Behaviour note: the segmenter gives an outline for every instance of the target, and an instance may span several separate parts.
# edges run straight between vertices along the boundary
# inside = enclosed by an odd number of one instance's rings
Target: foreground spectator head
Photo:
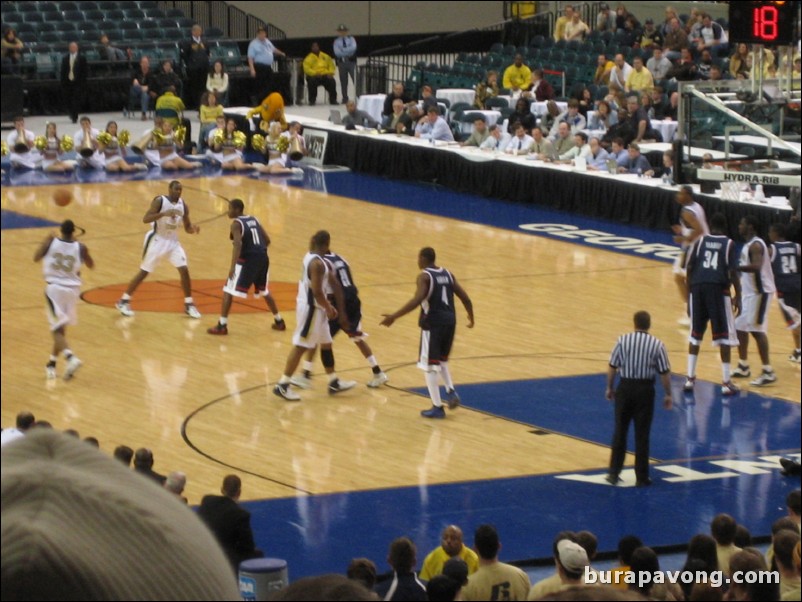
[[[347,578],[361,583],[367,588],[372,590],[376,582],[377,570],[375,565],[370,559],[364,558],[357,558],[352,560],[347,569]]]
[[[113,455],[115,459],[121,462],[126,466],[130,466],[132,459],[134,455],[134,450],[128,446],[124,445],[120,445],[115,448]]]
[[[800,541],[800,537],[799,533],[788,530],[783,530],[774,537],[773,542],[774,555],[782,576],[791,576],[795,574],[793,558],[793,553],[794,549]]]
[[[241,479],[236,475],[231,474],[225,477],[222,484],[221,491],[223,495],[232,499],[238,500],[241,494]]]
[[[735,546],[743,549],[752,545],[752,539],[751,532],[744,526],[739,523],[736,527],[736,534],[733,542]]]
[[[401,537],[394,540],[390,545],[387,562],[399,573],[407,573],[412,572],[417,562],[416,555],[416,548],[413,542],[407,537]]]
[[[788,511],[788,516],[798,524],[800,521],[800,516],[802,513],[802,494],[799,488],[789,493],[786,498],[786,504]]]
[[[442,574],[434,577],[427,583],[426,590],[428,600],[435,601],[449,602],[455,600],[462,586],[457,582],[448,576]]]
[[[642,571],[650,572],[653,574],[660,570],[659,561],[655,552],[649,547],[642,546],[634,550],[631,555],[629,566],[631,571],[636,574]],[[650,582],[637,590],[648,596],[651,589],[654,584]]]
[[[335,574],[303,578],[295,581],[286,588],[270,596],[269,600],[282,601],[354,601],[379,600],[378,596],[359,583],[344,576]]]
[[[496,528],[491,525],[486,524],[479,526],[476,530],[474,540],[474,546],[479,557],[485,560],[492,560],[496,558],[501,546]]]
[[[557,546],[558,553],[557,562],[558,572],[565,577],[564,584],[566,580],[575,581],[581,579],[586,567],[589,566],[589,562],[586,551],[577,543],[567,540],[561,540]]]
[[[780,599],[780,584],[768,579],[758,579],[756,584],[730,582],[730,589],[728,593],[728,599],[735,600],[770,601]],[[732,574],[738,573],[745,574],[749,572],[767,571],[766,561],[760,551],[754,548],[746,548],[732,555],[730,559],[730,570]]]
[[[177,471],[173,471],[168,476],[165,482],[165,488],[172,493],[178,496],[182,494],[186,486],[187,477],[183,472]]]
[[[152,451],[146,448],[140,448],[136,450],[134,457],[134,468],[138,470],[144,470],[151,469],[154,463]]]
[[[455,525],[448,525],[443,531],[441,535],[441,545],[444,551],[451,557],[456,556],[462,550],[463,544],[463,534],[460,528]]]
[[[623,566],[630,566],[633,552],[637,549],[643,546],[642,541],[637,537],[633,535],[626,535],[619,540],[617,549],[618,551],[618,556],[620,561]]]
[[[32,427],[35,423],[35,418],[33,413],[27,411],[23,411],[18,414],[16,418],[16,428],[21,431],[26,431]]]
[[[464,586],[468,583],[469,568],[467,564],[462,558],[457,557],[453,557],[444,562],[442,574],[447,575],[462,586]]]
[[[598,539],[592,532],[585,530],[576,533],[576,542],[585,549],[588,558],[591,562],[595,558],[598,546]],[[598,146],[598,139],[592,139],[597,141],[596,142]]]
[[[711,534],[718,544],[722,546],[730,546],[734,541],[737,529],[737,524],[733,517],[727,514],[722,513],[714,517],[711,523]]]
[[[192,512],[163,489],[147,483],[115,461],[80,441],[56,432],[37,429],[2,452],[2,544],[0,585],[3,600],[65,600],[186,599],[233,600],[238,598],[238,587],[222,552],[211,535]]]

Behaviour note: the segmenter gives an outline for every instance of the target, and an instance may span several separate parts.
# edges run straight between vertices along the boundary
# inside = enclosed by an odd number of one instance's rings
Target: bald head
[[[455,525],[448,525],[443,531],[441,537],[441,544],[445,552],[451,557],[458,555],[462,549],[463,545],[463,534],[460,528]]]

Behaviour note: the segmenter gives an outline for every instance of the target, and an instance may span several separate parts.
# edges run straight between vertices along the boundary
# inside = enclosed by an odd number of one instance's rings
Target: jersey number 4
[[[781,257],[781,269],[783,274],[794,274],[798,273],[798,269],[796,259],[796,257],[791,255],[786,255]]]

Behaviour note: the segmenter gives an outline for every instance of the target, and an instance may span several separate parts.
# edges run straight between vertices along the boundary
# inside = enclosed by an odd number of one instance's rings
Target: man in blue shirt
[[[338,35],[334,42],[333,48],[338,68],[342,99],[343,103],[347,103],[349,99],[348,92],[348,78],[349,74],[356,87],[356,60],[357,44],[353,36],[348,35],[349,30],[346,25],[340,24],[337,29]]]
[[[450,128],[444,119],[440,116],[439,109],[435,107],[429,107],[426,118],[421,121],[416,128],[415,136],[425,140],[454,142],[453,134]]]
[[[646,157],[641,154],[639,146],[637,143],[633,142],[628,146],[628,159],[623,166],[619,167],[619,173],[626,173],[631,174],[644,175],[653,170],[652,169]]]
[[[594,137],[589,140],[590,154],[587,158],[587,166],[588,170],[592,170],[607,171],[607,161],[610,156],[601,146],[598,137]]]
[[[272,67],[274,60],[274,55],[285,57],[285,53],[276,48],[267,38],[267,31],[265,26],[259,26],[257,33],[257,37],[249,43],[247,55],[250,73],[254,81],[251,104],[255,105],[270,93],[275,91],[272,86]]]

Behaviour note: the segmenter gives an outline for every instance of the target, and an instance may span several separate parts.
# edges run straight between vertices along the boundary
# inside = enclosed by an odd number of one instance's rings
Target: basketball
[[[68,190],[64,189],[57,189],[53,194],[53,199],[56,205],[63,207],[69,205],[72,200],[72,195]]]

